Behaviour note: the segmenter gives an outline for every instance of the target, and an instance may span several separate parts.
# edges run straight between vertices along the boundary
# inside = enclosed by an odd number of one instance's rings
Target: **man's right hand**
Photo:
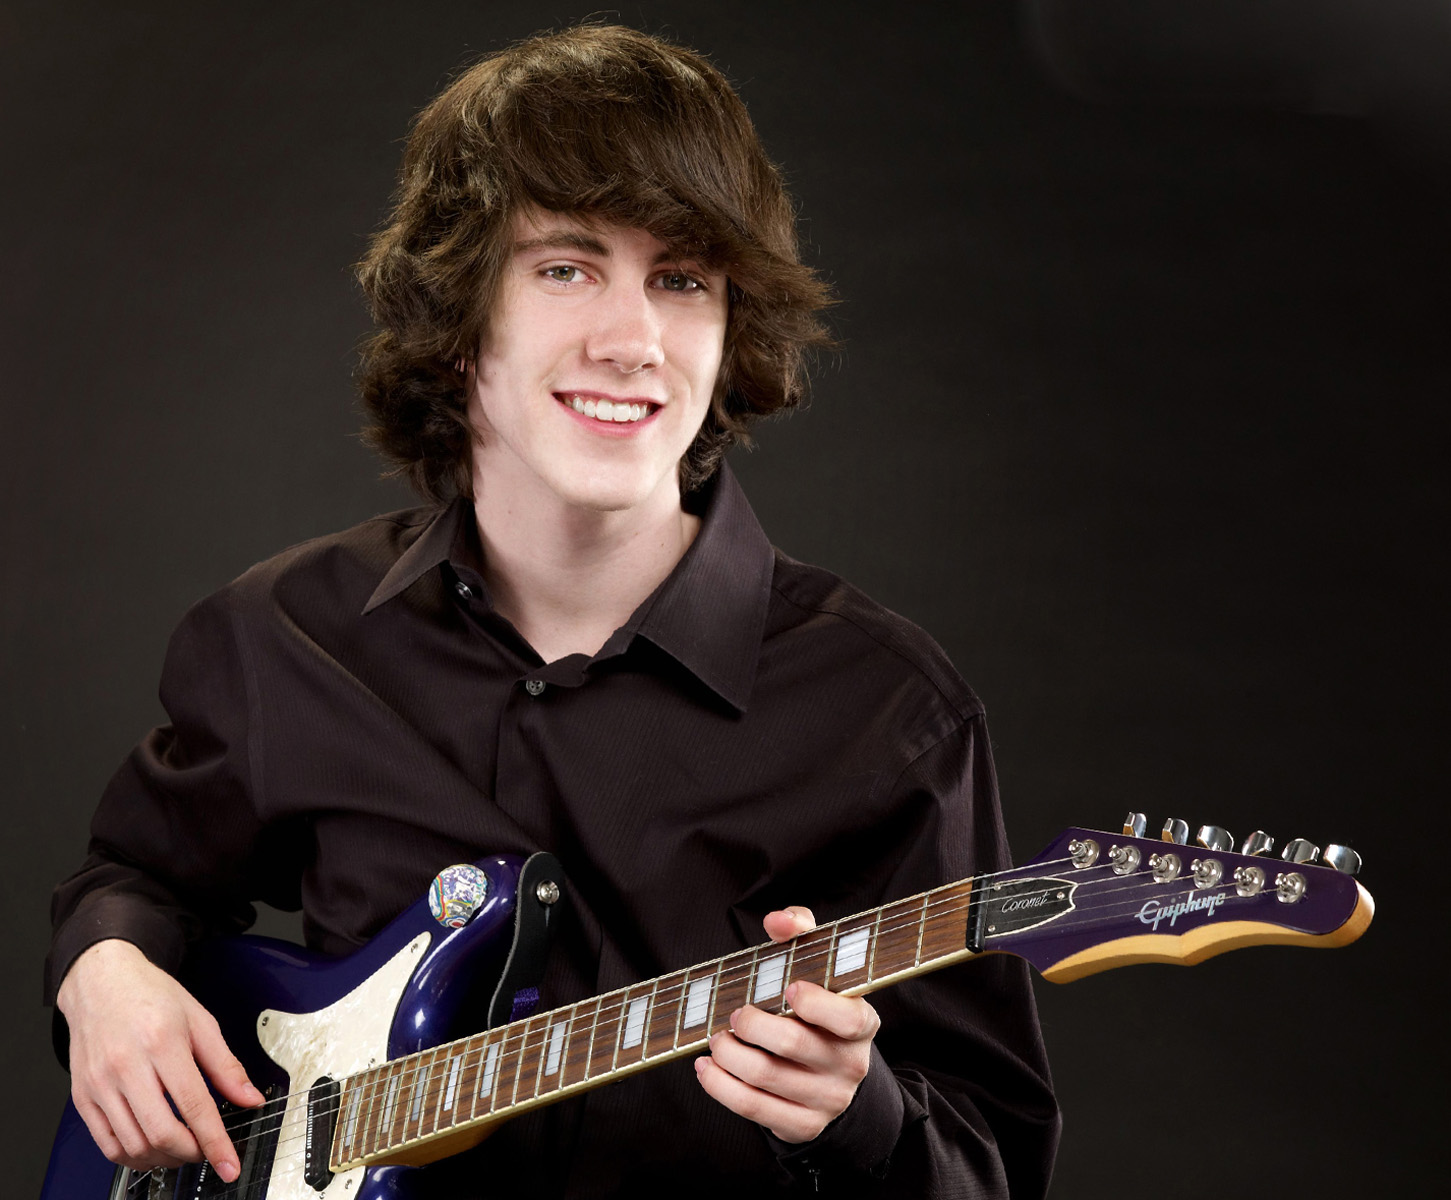
[[[265,1099],[249,1081],[243,1066],[230,1052],[213,1017],[176,980],[149,961],[133,943],[112,939],[90,946],[70,967],[57,994],[57,1006],[69,1022],[72,1095],[77,1109],[101,1151],[112,1161],[138,1170],[207,1158],[225,1182],[234,1181],[240,1165],[202,1072],[228,1101],[249,1108]]]

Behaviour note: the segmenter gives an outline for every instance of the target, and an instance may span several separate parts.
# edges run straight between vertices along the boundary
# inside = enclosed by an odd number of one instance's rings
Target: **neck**
[[[622,511],[596,511],[559,504],[521,504],[515,492],[475,477],[475,511],[485,558],[484,576],[495,605],[547,663],[573,653],[594,654],[670,573],[694,541],[700,521],[682,509],[678,491],[673,489],[642,506]]]

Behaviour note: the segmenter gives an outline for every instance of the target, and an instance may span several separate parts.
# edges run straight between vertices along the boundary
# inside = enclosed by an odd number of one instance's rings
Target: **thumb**
[[[811,910],[800,906],[791,906],[784,909],[771,912],[764,917],[763,922],[766,933],[773,941],[780,942],[813,929],[816,923]]]

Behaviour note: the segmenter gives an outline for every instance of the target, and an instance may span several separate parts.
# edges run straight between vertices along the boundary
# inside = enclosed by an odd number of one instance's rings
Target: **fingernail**
[[[800,989],[798,984],[793,983],[786,988],[784,995],[788,1004],[794,1005]]]
[[[728,1020],[728,1025],[731,1032],[734,1033],[736,1024],[744,1009],[738,1008],[731,1013]]]
[[[239,1165],[235,1160],[225,1159],[215,1164],[217,1172],[224,1182],[230,1183],[235,1181],[239,1174]]]
[[[698,1076],[705,1071],[706,1059],[702,1057],[694,1060],[694,1068]]]
[[[262,1092],[252,1084],[249,1081],[246,1086],[253,1104],[259,1104],[263,1102],[265,1098]]]

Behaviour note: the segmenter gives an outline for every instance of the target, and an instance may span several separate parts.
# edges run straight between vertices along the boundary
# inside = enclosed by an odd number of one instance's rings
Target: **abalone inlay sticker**
[[[429,904],[432,915],[440,924],[453,929],[462,928],[483,904],[488,894],[488,876],[483,870],[471,864],[457,864],[444,869],[434,878],[429,890]]]

